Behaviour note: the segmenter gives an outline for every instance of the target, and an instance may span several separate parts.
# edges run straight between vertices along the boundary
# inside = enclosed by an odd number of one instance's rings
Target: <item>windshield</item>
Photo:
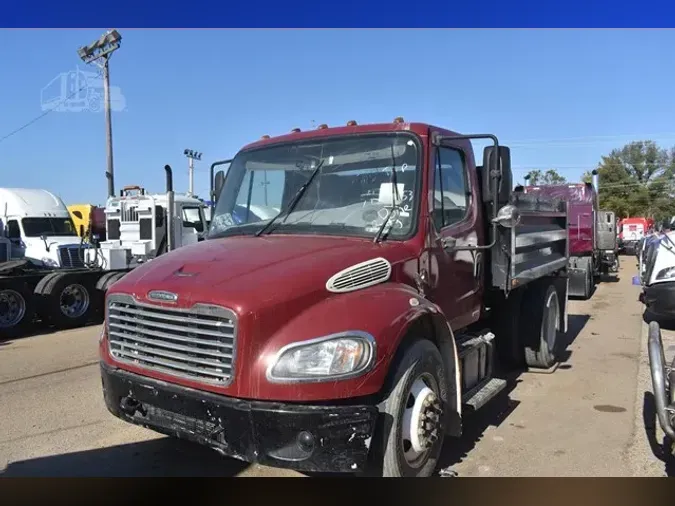
[[[65,218],[41,217],[39,218],[26,218],[22,219],[22,224],[25,236],[28,237],[53,236],[77,236],[76,230],[71,217]]]
[[[417,209],[419,178],[419,156],[417,143],[410,134],[393,133],[353,137],[339,137],[290,143],[239,153],[232,162],[212,219],[209,237],[214,238],[231,235],[252,234],[263,228],[268,221],[287,208],[302,186],[307,183],[317,166],[321,165],[318,172],[294,206],[291,213],[278,218],[268,232],[292,234],[321,234],[351,236],[374,237],[390,213],[396,211],[389,221],[388,238],[404,238],[412,233]],[[392,166],[395,170],[396,190],[392,183]]]
[[[204,224],[203,216],[202,211],[200,207],[183,207],[183,227],[190,227],[196,229],[199,233],[203,232]]]

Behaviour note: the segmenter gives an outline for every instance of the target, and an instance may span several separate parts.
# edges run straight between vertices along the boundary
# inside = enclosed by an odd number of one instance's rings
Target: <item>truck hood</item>
[[[34,260],[39,263],[46,259],[51,260],[53,266],[59,265],[58,250],[59,247],[68,245],[75,246],[79,246],[81,239],[77,236],[50,236],[46,238],[46,242],[49,247],[49,253],[45,247],[45,243],[40,237],[31,237],[22,239],[25,246],[25,258]]]
[[[349,266],[382,256],[394,265],[410,257],[411,250],[401,243],[387,242],[376,244],[372,240],[310,236],[286,236],[278,235],[261,237],[236,237],[209,240],[181,248],[151,261],[128,274],[115,285],[114,291],[132,294],[139,300],[147,300],[148,291],[161,290],[176,293],[179,297],[176,304],[180,307],[189,307],[198,302],[218,304],[228,307],[241,315],[283,305],[290,318],[296,310],[295,304],[305,307],[333,295],[324,287],[330,277]]]

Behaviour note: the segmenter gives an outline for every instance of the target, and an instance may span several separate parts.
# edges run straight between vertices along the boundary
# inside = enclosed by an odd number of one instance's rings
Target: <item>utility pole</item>
[[[83,61],[87,64],[94,63],[99,66],[102,70],[104,85],[104,102],[106,129],[107,166],[106,175],[108,182],[108,194],[111,198],[115,195],[114,180],[113,157],[112,132],[110,100],[109,67],[109,60],[113,52],[120,47],[122,38],[117,30],[110,30],[97,40],[87,46],[84,46],[78,49],[78,54]]]
[[[194,193],[194,160],[200,161],[202,156],[202,152],[198,152],[189,149],[185,149],[184,154],[188,159],[188,195],[193,197]]]

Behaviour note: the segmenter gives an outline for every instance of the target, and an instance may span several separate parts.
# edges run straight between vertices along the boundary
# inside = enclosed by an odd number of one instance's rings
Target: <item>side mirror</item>
[[[458,240],[454,237],[449,236],[447,237],[442,238],[441,243],[443,249],[449,252],[454,250],[456,247],[457,241]]]
[[[499,146],[498,153],[494,146],[489,146],[484,149],[483,156],[483,172],[481,180],[483,186],[482,191],[484,202],[492,202],[495,197],[499,203],[508,203],[513,187],[512,178],[510,150],[507,146]],[[494,195],[493,186],[493,179],[490,174],[496,169],[498,178],[497,195]]]
[[[515,206],[511,205],[507,205],[499,209],[497,216],[491,221],[505,228],[513,228],[519,224],[521,217],[519,210]]]
[[[217,172],[215,176],[214,189],[214,204],[217,203],[218,197],[219,199],[220,194],[225,182],[225,174],[222,170]]]

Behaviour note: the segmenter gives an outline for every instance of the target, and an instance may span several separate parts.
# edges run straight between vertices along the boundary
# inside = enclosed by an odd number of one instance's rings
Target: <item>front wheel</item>
[[[407,349],[399,361],[393,380],[394,386],[385,403],[384,446],[382,452],[382,477],[429,477],[435,471],[444,440],[444,429],[446,397],[447,390],[445,386],[446,376],[441,355],[434,344],[426,340],[419,340]]]

